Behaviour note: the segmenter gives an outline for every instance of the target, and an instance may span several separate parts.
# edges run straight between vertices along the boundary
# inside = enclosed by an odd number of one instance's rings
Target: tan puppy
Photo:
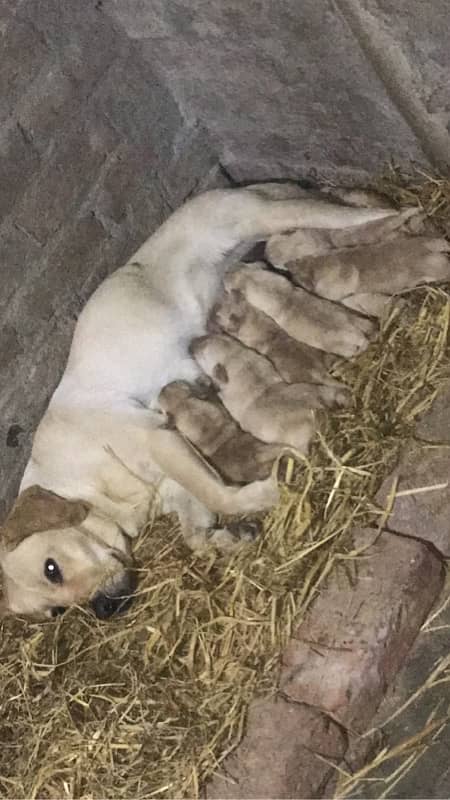
[[[242,428],[267,443],[282,443],[306,454],[315,429],[313,410],[335,404],[337,392],[336,388],[303,383],[286,384],[266,358],[225,335],[215,334],[195,339],[191,346],[194,357],[206,374],[210,376],[218,388],[220,396],[226,408]]]
[[[450,246],[444,238],[398,236],[388,243],[337,250],[321,256],[303,258],[287,262],[286,266],[295,283],[328,299],[341,302],[349,307],[377,315],[391,295],[420,284],[450,280],[450,261],[447,254],[450,250]]]
[[[317,229],[304,229],[289,233],[278,234],[271,237],[266,244],[265,253],[267,260],[277,268],[284,269],[287,263],[308,256],[316,256],[325,254],[336,248],[359,247],[389,241],[396,236],[401,228],[408,228],[417,217],[417,209],[407,209],[396,216],[351,228],[321,230]]]
[[[267,478],[270,474],[272,467],[282,448],[276,445],[265,444],[242,430],[230,416],[224,407],[210,391],[208,398],[199,394],[194,387],[183,381],[176,381],[166,386],[160,394],[159,398],[162,409],[172,418],[177,429],[207,458],[223,477],[235,483],[248,483],[254,480]]]
[[[292,383],[310,382],[339,387],[345,392],[345,388],[332,378],[327,371],[328,356],[322,351],[293,339],[266,314],[250,305],[241,291],[234,290],[224,295],[212,310],[208,327],[211,332],[216,332],[220,329],[237,339],[250,348],[267,357],[275,367],[285,382]]]
[[[264,264],[243,264],[225,276],[224,285],[227,290],[238,289],[243,293],[248,302],[269,316],[289,335],[299,341],[322,350],[349,358],[366,349],[375,329],[372,323],[335,304],[314,296],[300,288],[296,288],[286,279],[263,268]]]

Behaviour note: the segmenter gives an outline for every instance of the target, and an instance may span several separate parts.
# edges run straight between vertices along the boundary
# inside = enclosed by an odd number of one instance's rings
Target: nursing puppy
[[[417,209],[408,209],[395,216],[352,228],[323,230],[315,229],[303,229],[288,233],[277,234],[269,238],[265,248],[265,256],[272,265],[281,269],[285,269],[288,262],[301,259],[307,256],[317,256],[327,254],[334,249],[357,247],[388,242],[397,236],[400,229],[408,231],[410,227],[418,222]]]
[[[269,359],[285,382],[290,383],[308,382],[340,387],[345,394],[345,388],[332,378],[327,371],[327,363],[329,359],[323,351],[307,345],[292,338],[267,315],[249,304],[241,291],[234,289],[225,294],[213,308],[209,319],[208,330],[215,332],[221,330],[239,340],[247,347],[255,350]]]
[[[390,296],[423,283],[450,280],[449,243],[443,238],[399,236],[387,243],[347,249],[335,250],[323,255],[306,257],[286,262],[285,266],[295,283],[327,299],[340,302],[349,307],[378,316]]]
[[[203,370],[214,382],[224,405],[241,428],[266,443],[280,443],[294,448],[302,453],[307,453],[315,428],[313,410],[335,405],[338,390],[333,387],[302,383],[286,384],[266,358],[224,334],[213,334],[195,339],[191,346],[192,353]]]
[[[333,303],[312,295],[300,288],[295,288],[284,277],[266,270],[263,264],[241,264],[225,276],[224,284],[227,291],[240,290],[248,302],[270,317],[290,336],[296,340],[330,353],[350,358],[366,349],[375,330],[373,323]]]
[[[166,416],[157,403],[162,386],[177,379],[195,381],[201,372],[187,350],[190,341],[206,332],[206,322],[227,268],[255,242],[289,229],[352,226],[385,217],[390,212],[349,208],[295,194],[290,187],[288,199],[271,199],[270,188],[265,195],[246,189],[209,191],[191,200],[171,216],[127,262],[100,285],[79,316],[66,369],[37,430],[17,501],[4,526],[0,555],[6,606],[12,612],[48,615],[55,609],[90,600],[99,617],[112,614],[133,590],[133,576],[128,559],[129,537],[135,537],[148,519],[149,505],[156,503],[162,513],[176,512],[187,544],[198,549],[210,541],[236,540],[236,532],[219,526],[217,514],[245,515],[271,507],[279,497],[275,479],[255,481],[245,486],[228,486],[178,431],[167,429]]]
[[[180,432],[200,451],[225,479],[234,483],[248,483],[254,480],[267,478],[271,473],[272,468],[282,449],[280,446],[265,444],[248,433],[244,432],[230,416],[224,407],[210,392],[208,396],[201,396],[193,386],[183,381],[176,381],[164,387],[159,396],[160,405]]]

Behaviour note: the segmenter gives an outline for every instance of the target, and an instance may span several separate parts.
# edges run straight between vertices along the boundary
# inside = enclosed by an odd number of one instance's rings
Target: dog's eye
[[[45,576],[50,582],[55,584],[62,583],[63,579],[61,571],[57,564],[53,559],[50,558],[45,561],[44,572]]]

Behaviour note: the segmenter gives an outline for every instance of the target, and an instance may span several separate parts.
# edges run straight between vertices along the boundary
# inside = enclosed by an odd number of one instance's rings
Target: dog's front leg
[[[275,478],[271,477],[262,481],[256,481],[241,487],[225,485],[220,477],[215,471],[202,457],[176,430],[157,429],[152,431],[149,440],[150,454],[153,460],[165,475],[177,483],[211,512],[225,514],[249,514],[268,509],[277,503],[278,497],[278,488]]]
[[[177,513],[183,538],[190,549],[196,552],[200,552],[212,545],[223,551],[234,551],[241,543],[252,541],[259,530],[257,523],[241,521],[234,522],[226,527],[217,525],[217,516],[210,511],[179,484],[171,480],[165,480],[162,485],[160,491],[163,513]]]

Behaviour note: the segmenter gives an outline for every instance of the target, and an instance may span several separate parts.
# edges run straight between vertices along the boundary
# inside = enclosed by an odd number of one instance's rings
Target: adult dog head
[[[41,616],[55,616],[70,606],[89,602],[98,617],[106,618],[126,606],[135,587],[135,581],[127,538],[116,524],[99,515],[84,501],[68,500],[38,486],[31,486],[21,493],[0,530],[0,562],[3,574],[5,611],[20,614]]]

